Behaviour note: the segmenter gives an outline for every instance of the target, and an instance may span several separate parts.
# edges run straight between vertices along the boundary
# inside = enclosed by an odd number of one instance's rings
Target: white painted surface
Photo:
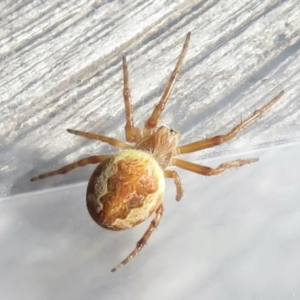
[[[153,299],[153,295],[158,299],[298,299],[300,295],[299,225],[300,165],[300,87],[299,56],[300,10],[298,1],[220,1],[48,1],[0,1],[0,110],[1,134],[0,155],[0,233],[1,299]],[[109,232],[93,224],[85,210],[85,186],[93,166],[35,183],[29,183],[29,177],[89,155],[111,151],[110,147],[67,134],[66,128],[88,130],[123,138],[124,115],[122,88],[121,57],[126,53],[129,63],[130,79],[137,123],[141,124],[161,95],[188,31],[193,32],[186,60],[162,121],[184,133],[183,142],[223,133],[284,89],[286,94],[277,105],[230,143],[188,156],[190,160],[213,166],[233,158],[260,156],[258,163],[211,178],[200,177],[192,173],[181,172],[186,194],[182,202],[175,203],[173,185],[169,182],[165,200],[165,213],[162,223],[138,258],[115,275],[108,271],[129,252],[145,229],[146,224],[132,231],[117,233]]]
[[[255,154],[260,157],[260,162],[226,174],[209,178],[201,177],[191,173],[181,172],[186,195],[180,203],[176,202],[174,185],[168,181],[164,205],[165,209],[161,224],[151,237],[146,248],[124,268],[115,273],[109,271],[130,252],[150,222],[124,232],[113,232],[101,228],[92,221],[85,207],[85,184],[69,185],[65,187],[11,197],[1,202],[0,217],[1,278],[0,287],[2,299],[151,299],[260,299],[299,299],[300,262],[299,258],[300,244],[300,188],[299,183],[300,145],[288,148],[279,148]],[[221,159],[210,164],[217,165]]]

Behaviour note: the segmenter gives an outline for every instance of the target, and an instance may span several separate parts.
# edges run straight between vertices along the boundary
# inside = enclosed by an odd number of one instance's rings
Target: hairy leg
[[[39,175],[30,179],[30,181],[36,181],[47,177],[54,176],[60,174],[64,174],[76,168],[84,166],[88,164],[94,164],[99,163],[108,158],[112,156],[111,154],[105,154],[103,155],[91,156],[80,160],[76,162],[66,165],[58,169],[45,173]]]
[[[129,142],[136,142],[136,141],[141,139],[141,133],[139,129],[140,128],[134,127],[133,114],[132,108],[131,95],[129,85],[129,79],[127,61],[125,56],[123,56],[123,83],[124,85],[123,90],[123,94],[125,107],[126,121],[125,130],[126,140]]]
[[[182,198],[183,194],[183,190],[180,178],[176,171],[170,170],[164,170],[164,174],[166,178],[172,178],[174,181],[176,188],[176,200],[178,201]]]
[[[84,137],[89,139],[98,140],[108,144],[115,147],[122,149],[132,149],[133,147],[117,139],[108,137],[103,135],[96,134],[88,132],[78,131],[80,130],[67,129],[68,132],[72,134]]]
[[[220,165],[216,168],[212,168],[193,163],[183,160],[175,158],[172,160],[172,164],[183,169],[196,173],[207,176],[211,176],[220,174],[221,173],[228,169],[233,168],[240,167],[246,164],[252,163],[258,161],[258,158],[236,160],[224,163]]]
[[[145,131],[148,132],[152,129],[156,127],[157,123],[162,111],[164,110],[165,106],[173,88],[179,73],[180,68],[187,51],[188,46],[191,34],[190,32],[189,32],[186,37],[182,50],[180,54],[176,65],[173,71],[172,72],[166,87],[162,96],[159,103],[156,105],[153,111],[151,116],[149,118],[145,123]]]
[[[190,153],[221,144],[225,142],[234,138],[239,132],[252,123],[273,105],[277,102],[284,92],[282,91],[270,101],[247,118],[232,129],[231,131],[224,135],[221,135],[191,143],[177,147],[178,154]]]
[[[153,231],[158,225],[161,219],[163,212],[163,205],[161,204],[156,211],[156,215],[154,219],[151,222],[148,228],[140,240],[138,241],[136,246],[134,250],[120,263],[114,268],[110,271],[114,272],[120,269],[121,268],[125,265],[138,254],[145,245],[150,237]]]

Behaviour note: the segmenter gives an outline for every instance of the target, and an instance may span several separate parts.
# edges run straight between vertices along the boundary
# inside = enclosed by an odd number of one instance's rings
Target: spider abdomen
[[[87,207],[91,216],[96,223],[105,228],[113,230],[122,230],[130,228],[146,220],[158,207],[162,201],[165,189],[165,180],[163,171],[156,160],[151,155],[146,152],[138,150],[124,150],[108,158],[99,164],[91,176],[87,189]]]

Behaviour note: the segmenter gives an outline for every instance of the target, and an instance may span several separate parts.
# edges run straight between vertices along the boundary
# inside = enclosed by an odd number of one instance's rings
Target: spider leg
[[[126,121],[125,130],[126,140],[129,142],[136,142],[136,141],[141,139],[141,133],[139,128],[135,127],[134,128],[133,113],[132,108],[131,95],[129,85],[129,81],[128,70],[127,61],[125,56],[123,56],[123,82],[124,87],[123,90],[123,94],[125,106]]]
[[[82,159],[78,161],[64,166],[58,169],[45,173],[39,175],[30,179],[30,181],[35,181],[48,177],[60,174],[64,174],[76,168],[84,166],[88,164],[94,164],[99,163],[108,158],[112,156],[111,154],[103,154],[105,155],[100,155],[92,156]]]
[[[122,142],[122,141],[102,135],[96,134],[93,133],[80,131],[71,129],[67,129],[68,132],[75,135],[81,136],[86,138],[95,140],[99,140],[112,146],[122,149],[130,149],[134,148],[132,146]]]
[[[164,170],[164,174],[166,178],[172,178],[174,181],[176,188],[176,200],[178,201],[182,198],[183,194],[183,190],[180,178],[177,172],[172,170]]]
[[[179,73],[180,68],[187,51],[188,46],[191,34],[190,32],[189,32],[186,37],[182,50],[178,58],[178,60],[174,69],[172,72],[166,87],[162,96],[159,102],[155,107],[153,111],[151,116],[149,118],[145,123],[145,132],[149,131],[155,127],[156,127],[158,119],[159,119],[161,113],[164,109],[167,101],[173,88]]]
[[[212,168],[193,163],[183,160],[175,158],[172,160],[172,164],[183,169],[203,175],[208,176],[218,175],[219,174],[223,172],[227,169],[233,168],[240,167],[246,164],[252,163],[258,161],[258,158],[236,160],[224,163],[220,165],[216,168]]]
[[[154,229],[158,226],[162,216],[163,212],[163,206],[164,205],[160,204],[156,211],[156,215],[155,217],[151,222],[148,228],[140,240],[138,241],[136,246],[134,250],[120,263],[114,268],[110,271],[114,272],[118,270],[124,266],[125,265],[138,254],[145,245],[146,244]]]
[[[225,135],[220,135],[202,140],[177,147],[178,154],[189,153],[201,150],[207,148],[215,146],[223,143],[235,137],[239,132],[252,123],[273,105],[277,102],[284,92],[282,91],[270,101],[247,118],[241,122]]]

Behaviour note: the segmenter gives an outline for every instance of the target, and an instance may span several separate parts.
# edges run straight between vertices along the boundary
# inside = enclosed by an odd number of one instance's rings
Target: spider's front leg
[[[126,140],[129,142],[136,142],[141,139],[141,133],[139,128],[135,127],[134,126],[133,115],[132,106],[131,95],[129,85],[129,79],[127,61],[125,56],[123,56],[123,94],[125,107],[126,121],[125,130]]]
[[[177,78],[182,64],[187,51],[191,33],[189,32],[186,37],[182,50],[179,56],[175,67],[173,71],[172,72],[166,87],[162,96],[159,102],[155,107],[153,111],[151,116],[149,118],[145,123],[145,128],[144,130],[146,134],[152,131],[150,130],[154,128],[158,125],[157,124],[158,120],[162,112],[163,111],[168,100]]]
[[[118,270],[128,263],[128,262],[136,256],[146,244],[152,233],[154,229],[158,226],[162,216],[163,212],[163,206],[164,205],[160,204],[156,211],[156,215],[154,219],[151,222],[148,228],[140,240],[138,241],[136,246],[134,250],[120,263],[114,268],[110,271],[114,272]]]
[[[197,151],[219,145],[234,138],[239,132],[252,123],[259,117],[267,110],[278,101],[281,96],[283,95],[284,91],[282,91],[270,101],[247,118],[236,126],[230,131],[227,134],[215,136],[215,137],[205,139],[192,143],[191,143],[177,147],[177,153],[180,154],[189,153]]]

